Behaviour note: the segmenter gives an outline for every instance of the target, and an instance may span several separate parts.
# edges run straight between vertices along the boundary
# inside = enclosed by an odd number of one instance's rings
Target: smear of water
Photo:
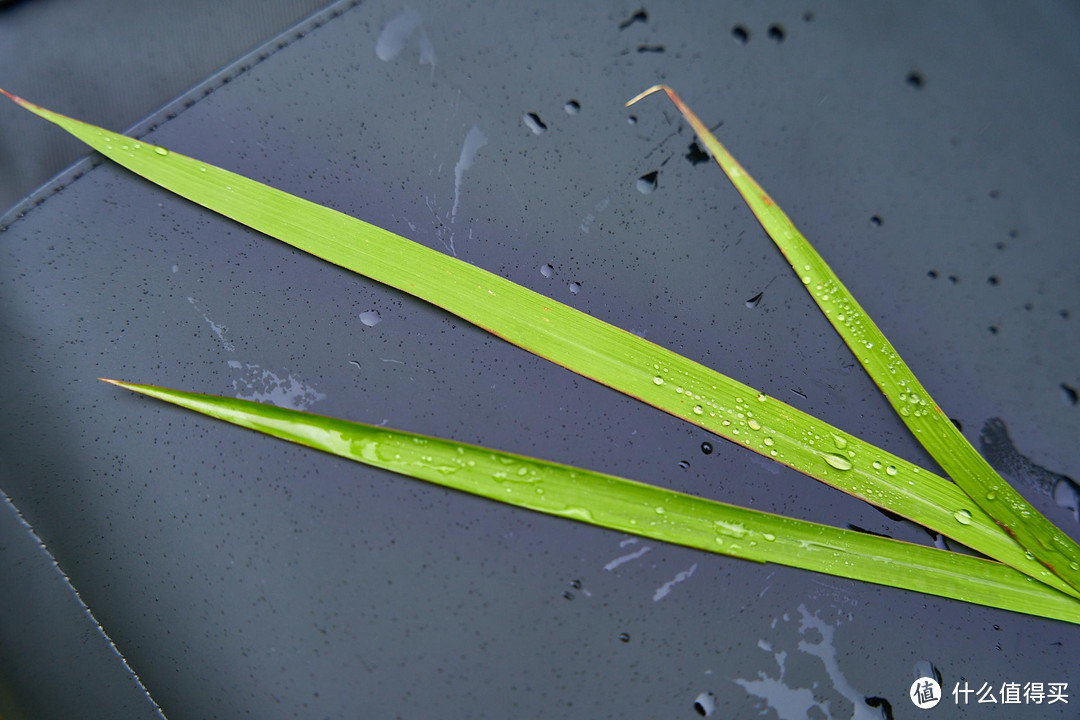
[[[646,545],[637,551],[632,553],[615,558],[604,566],[605,570],[610,571],[625,563],[639,558],[651,550],[650,546]]]
[[[269,403],[282,407],[298,410],[306,410],[315,403],[326,398],[326,395],[317,391],[312,387],[290,374],[283,377],[256,364],[230,360],[227,365],[233,369],[242,371],[243,375],[232,383],[237,398]]]
[[[1070,512],[1076,521],[1080,523],[1080,485],[1069,476],[1052,471],[1034,462],[1028,457],[1020,453],[1013,443],[1004,422],[999,418],[990,418],[984,425],[980,434],[980,448],[988,463],[997,471],[1036,489],[1040,492],[1052,498],[1058,506]]]
[[[388,61],[396,57],[402,51],[407,40],[413,32],[422,22],[420,14],[414,9],[406,6],[402,11],[389,20],[383,28],[378,37],[376,43],[375,51],[378,58],[383,61]]]
[[[654,591],[653,601],[656,602],[670,594],[672,587],[677,584],[683,582],[691,577],[699,566],[695,562],[691,567],[686,570],[679,572],[672,580],[665,583]]]
[[[381,31],[376,41],[375,52],[378,58],[384,62],[392,60],[401,53],[411,35],[419,28],[419,63],[431,65],[433,75],[437,61],[434,47],[422,24],[422,17],[416,10],[411,7],[406,6],[403,10],[388,21]]]
[[[468,132],[463,143],[459,159],[455,167],[454,199],[451,211],[451,223],[455,221],[460,198],[460,189],[463,176],[465,172],[472,167],[478,151],[488,143],[486,136],[475,124]]]
[[[772,654],[779,668],[779,677],[773,677],[761,671],[756,679],[735,678],[734,682],[742,687],[751,695],[763,699],[769,708],[775,710],[780,720],[803,720],[809,717],[820,717],[829,720],[839,720],[843,716],[835,715],[828,700],[819,700],[821,681],[814,681],[810,687],[797,687],[785,678],[788,653],[784,651],[772,652],[772,645],[763,640],[759,642],[758,647]],[[829,681],[836,692],[852,703],[851,720],[880,720],[881,712],[865,703],[866,694],[857,691],[841,671],[834,641],[835,628],[809,612],[803,604],[797,608],[800,614],[799,633],[804,637],[798,642],[797,651],[819,659]],[[812,642],[806,639],[808,631],[821,638],[819,642]]]
[[[196,300],[190,296],[186,298],[207,323],[218,338],[225,350],[231,352],[235,350],[234,345],[224,336],[228,329],[227,326],[216,323],[208,317],[208,315],[200,309]]]

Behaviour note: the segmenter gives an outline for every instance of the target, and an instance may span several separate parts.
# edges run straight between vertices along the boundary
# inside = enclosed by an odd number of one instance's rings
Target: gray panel
[[[905,718],[914,664],[927,659],[952,683],[1076,682],[1076,633],[1057,623],[775,567],[762,567],[526,513],[281,444],[100,385],[98,375],[278,401],[324,413],[533,454],[767,510],[924,542],[927,535],[847,497],[516,349],[416,300],[320,262],[179,200],[107,163],[49,189],[5,219],[0,314],[5,361],[4,417],[0,484],[35,528],[168,717],[691,717],[700,692],[717,696],[717,717],[877,717],[863,698],[884,697]],[[1077,407],[1061,386],[1079,387],[1076,97],[1076,10],[1069,5],[915,3],[890,8],[782,3],[709,6],[672,2],[627,25],[638,6],[557,2],[532,11],[497,3],[411,3],[419,21],[395,55],[377,39],[405,11],[399,3],[367,2],[269,48],[141,125],[146,138],[347,212],[483,267],[677,350],[900,454],[933,467],[844,349],[717,167],[687,159],[692,134],[659,97],[627,111],[622,102],[658,80],[672,84],[799,224],[974,443],[990,418],[1000,418],[1017,452],[1048,471],[1077,477]],[[1027,468],[1018,482],[1039,508],[1075,536],[1078,523]],[[978,708],[998,717],[1069,717],[1074,704]],[[473,126],[488,140],[458,180],[454,170]],[[658,172],[655,192],[638,192],[638,177]],[[534,112],[548,129],[535,135],[525,115]],[[947,699],[936,717],[964,713]]]

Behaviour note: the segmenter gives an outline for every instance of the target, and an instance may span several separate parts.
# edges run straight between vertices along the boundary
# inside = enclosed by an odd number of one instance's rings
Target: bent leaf
[[[315,256],[425,300],[531,352],[851,494],[932,529],[1062,591],[1080,597],[1079,593],[1034,561],[953,483],[692,360],[489,272],[352,217],[184,155],[58,114],[0,90],[26,109],[54,123],[119,164],[170,191]]]
[[[672,89],[658,84],[629,101],[628,106],[655,92],[664,91],[693,128],[802,281],[811,296],[918,441],[978,507],[982,509],[1042,563],[1072,587],[1080,591],[1080,546],[1052,523],[997,474],[965,438],[932,398],[897,352],[820,255],[773,200],[743,168]]]
[[[106,382],[256,431],[362,463],[515,506],[657,540],[759,562],[769,562],[1080,624],[1080,602],[997,562],[742,508],[597,472],[442,439],[326,417],[255,402],[102,379]]]

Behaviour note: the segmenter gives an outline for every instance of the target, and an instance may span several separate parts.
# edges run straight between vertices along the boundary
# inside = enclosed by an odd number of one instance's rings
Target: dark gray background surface
[[[776,567],[763,567],[526,513],[255,436],[101,385],[98,375],[259,399],[573,463],[769,511],[926,542],[926,535],[824,486],[518,350],[420,302],[315,260],[182,201],[114,166],[84,162],[1,220],[0,319],[5,372],[0,483],[168,717],[692,717],[699,692],[717,696],[716,717],[880,717],[863,698],[886,697],[898,718],[917,716],[906,696],[916,662],[928,660],[952,683],[1076,682],[1077,630],[1052,622]],[[524,11],[488,1],[452,7],[413,1],[420,21],[395,57],[376,57],[377,38],[406,6],[368,1],[286,35],[138,125],[132,133],[344,211],[481,266],[674,349],[915,461],[933,467],[847,352],[717,167],[686,159],[692,135],[660,97],[627,111],[622,102],[658,80],[674,86],[798,223],[973,443],[990,418],[1001,419],[1018,451],[1047,472],[1000,451],[1015,484],[1068,533],[1077,534],[1076,514],[1040,489],[1052,472],[1079,477],[1077,406],[1065,388],[1078,388],[1077,102],[1079,13],[1071,4],[911,4],[889,8],[800,3],[647,6],[648,20],[626,24],[641,5],[555,3]],[[1070,706],[938,706],[934,717],[1075,717]],[[15,698],[64,692],[54,679],[16,677]],[[473,126],[488,140],[455,184],[455,166]],[[63,98],[42,97],[4,80],[7,89],[74,116]],[[0,106],[0,127],[27,121],[11,103]],[[14,600],[1,607],[4,633],[20,624]],[[658,189],[642,195],[636,179],[656,170]],[[522,118],[535,112],[549,128],[535,135]],[[128,81],[104,73],[108,88]]]

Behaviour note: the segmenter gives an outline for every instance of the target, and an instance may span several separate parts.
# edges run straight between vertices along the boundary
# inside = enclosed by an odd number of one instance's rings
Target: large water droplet
[[[827,453],[823,455],[823,459],[831,466],[839,470],[845,471],[853,469],[852,463],[846,458],[839,455]]]
[[[701,405],[695,405],[692,409],[694,414],[699,415],[703,414],[703,409]]]
[[[653,378],[653,382],[654,384],[659,386],[664,384],[664,379],[660,376],[658,375]]]
[[[745,304],[747,308],[753,308],[757,306],[760,302],[763,296],[763,292],[760,292],[754,296],[746,301],[745,300]]]
[[[577,282],[571,282],[569,285],[569,289],[571,293],[576,295],[581,291],[582,287],[581,283]]]
[[[544,278],[548,278],[552,277],[554,273],[554,269],[552,265],[548,264],[545,264],[540,267],[540,272]]]
[[[836,447],[836,448],[841,449],[845,448],[847,445],[846,439],[834,433],[831,433],[831,436]]]
[[[655,191],[658,186],[658,171],[654,171],[641,176],[636,182],[636,189],[643,194],[649,194]]]
[[[886,473],[891,476],[895,476],[897,474],[897,470],[895,466],[889,465],[891,466],[886,467]]]
[[[580,111],[581,107],[580,103],[576,100],[569,100],[564,104],[564,109],[568,115],[575,115]]]
[[[169,154],[169,150],[162,146],[154,146],[154,152],[159,155],[163,156],[167,156]]]
[[[972,516],[969,510],[965,509],[961,509],[954,512],[953,515],[954,519],[961,524],[968,525],[972,523]]]
[[[695,700],[693,706],[698,715],[705,717],[711,716],[715,710],[716,704],[716,697],[711,693],[702,692]]]
[[[366,311],[359,314],[359,319],[365,326],[372,327],[382,321],[381,314],[376,310],[369,310],[371,311]]]
[[[706,441],[701,444],[701,449],[703,453],[707,455],[713,453],[713,448],[712,444]]]
[[[746,424],[753,430],[760,430],[761,426],[759,422],[753,419],[749,419]]]
[[[539,115],[530,111],[523,116],[523,121],[536,136],[544,133],[548,129],[546,124],[541,119]]]

